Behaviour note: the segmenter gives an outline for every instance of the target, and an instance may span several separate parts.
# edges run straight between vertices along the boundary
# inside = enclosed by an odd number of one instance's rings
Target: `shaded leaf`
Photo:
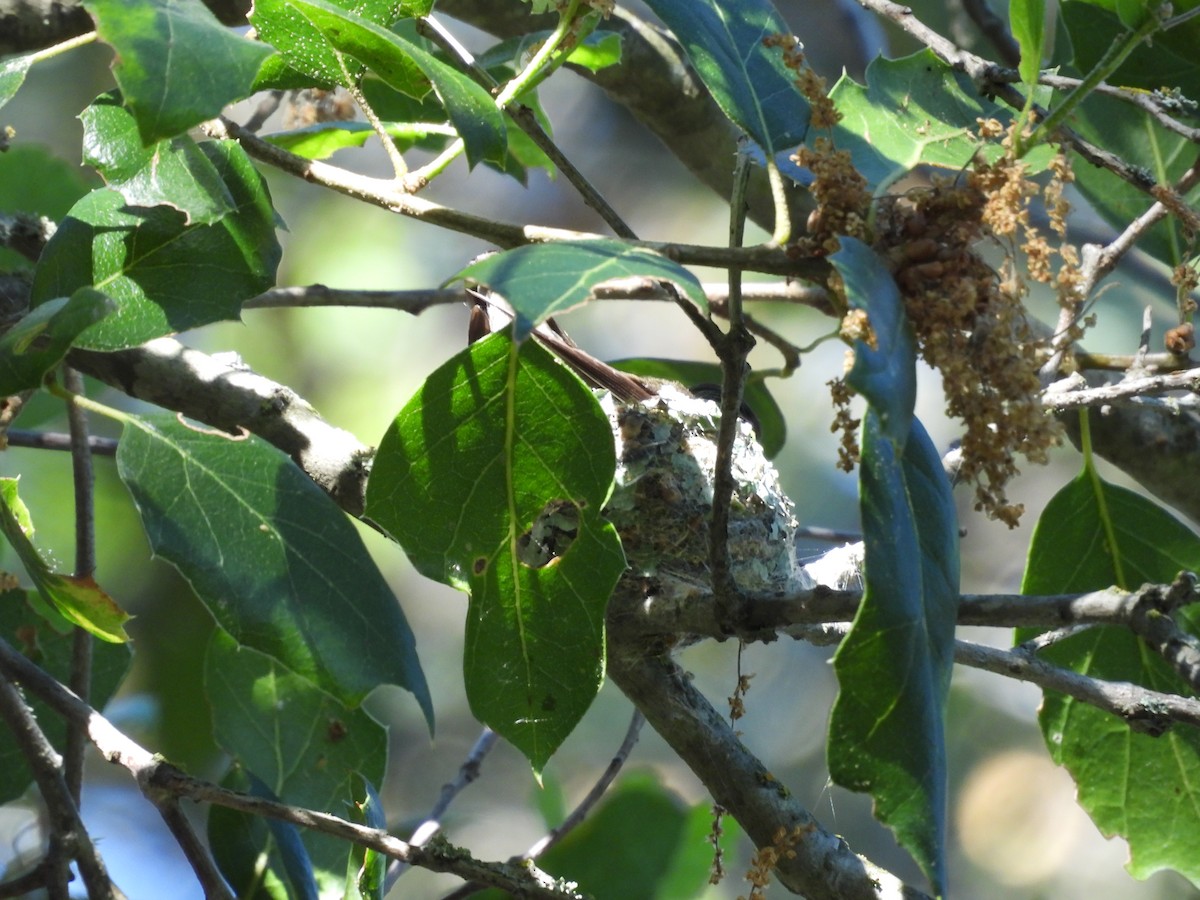
[[[1105,836],[1121,835],[1130,843],[1129,869],[1135,877],[1146,878],[1160,869],[1174,869],[1200,888],[1200,736],[1194,728],[1177,726],[1158,738],[1132,729],[1124,720],[1063,695],[1046,692],[1038,719],[1052,759],[1069,770],[1077,786],[1078,800]],[[1184,524],[1142,496],[1102,480],[1090,465],[1051,499],[1034,529],[1021,592],[1029,594],[1075,593],[1115,586],[1133,589],[1145,583],[1169,583],[1181,571],[1200,571],[1200,539]],[[1093,678],[1137,684],[1159,691],[1194,696],[1174,671],[1124,627],[1096,627],[1056,643],[1038,655]],[[1200,611],[1194,606],[1175,612],[1176,622],[1191,634],[1200,634]],[[1036,633],[1023,629],[1017,639],[1024,640]]]
[[[841,237],[841,250],[830,256],[830,261],[842,279],[847,299],[852,309],[866,311],[869,323],[867,339],[854,341],[854,365],[846,380],[854,389],[864,396],[876,411],[885,435],[902,448],[912,419],[916,393],[916,345],[912,330],[905,314],[903,299],[887,267],[871,248],[854,238]]]
[[[867,413],[863,429],[860,498],[865,545],[864,596],[851,629],[833,658],[840,690],[832,712],[827,753],[832,780],[847,788],[872,793],[876,819],[892,828],[901,844],[912,853],[939,895],[944,895],[947,777],[943,718],[952,668],[959,581],[958,536],[952,496],[938,454],[918,420],[914,420],[903,450],[888,437],[873,406]]]
[[[771,155],[794,147],[806,138],[810,113],[809,104],[795,85],[796,73],[784,63],[784,49],[769,42],[789,36],[790,30],[769,0],[648,0],[647,5],[663,20],[679,39],[701,78],[725,114]]]
[[[719,364],[693,361],[648,358],[612,360],[609,364],[623,371],[642,376],[675,381],[689,388],[705,384],[721,384],[722,374]],[[786,424],[782,412],[763,380],[753,380],[746,384],[744,392],[744,401],[750,408],[758,422],[758,436],[765,456],[770,460],[783,448],[786,438]]]
[[[78,344],[92,349],[111,350],[134,346],[150,339],[212,322],[238,318],[242,302],[273,286],[281,252],[275,233],[276,219],[266,185],[242,150],[233,142],[207,142],[199,147],[216,168],[236,204],[235,210],[212,225],[187,225],[183,214],[169,207],[128,207],[120,195],[107,189],[92,192],[77,203],[44,250],[35,273],[32,298],[34,304],[73,293],[78,287],[95,286],[118,304],[118,311],[84,333]]]
[[[69,298],[58,298],[35,307],[0,337],[0,396],[8,396],[24,390],[39,387],[46,373],[62,360],[79,334],[113,311],[116,307],[106,296],[90,288],[80,288]]]
[[[172,416],[158,415],[128,420],[117,453],[118,472],[133,496],[154,552],[179,568],[220,625],[240,643],[261,652],[351,707],[379,684],[396,684],[412,692],[432,724],[431,702],[416,653],[414,639],[398,603],[344,513],[282,452],[256,437],[235,438],[188,426]]]
[[[1009,7],[1009,14],[1012,33],[1020,48],[1020,58],[1019,71],[1027,91],[1036,86],[1045,44],[1045,0],[1011,0]]]
[[[446,283],[462,280],[484,284],[508,301],[516,312],[516,340],[523,341],[537,325],[551,317],[583,304],[593,297],[593,290],[601,284],[624,278],[637,277],[668,281],[678,286],[701,310],[708,311],[707,298],[698,280],[686,269],[654,251],[643,249],[615,239],[596,239],[526,245],[491,255],[464,268]]]
[[[211,224],[235,209],[235,201],[214,164],[193,140],[185,135],[163,140],[148,147],[143,145],[133,114],[123,106],[118,91],[100,95],[80,116],[84,129],[84,161],[98,170],[110,188],[120,193],[127,205],[145,207],[169,205],[185,214],[185,224]]]
[[[73,631],[60,632],[51,626],[35,610],[27,591],[11,588],[0,593],[0,636],[50,675],[63,683],[69,683],[74,641]],[[96,709],[103,709],[125,676],[131,661],[130,645],[99,642],[93,645],[89,701]],[[0,803],[6,803],[20,796],[30,783],[32,777],[23,755],[12,740],[0,740]],[[32,692],[26,692],[26,699],[32,708],[42,731],[57,750],[65,751],[67,723]]]
[[[229,634],[218,629],[210,642],[205,662],[205,691],[213,712],[214,735],[218,744],[238,762],[252,781],[259,781],[258,795],[278,798],[287,803],[344,815],[344,804],[361,791],[362,779],[382,780],[387,758],[387,731],[361,709],[349,709],[307,679],[285,669],[269,657],[239,645]],[[340,839],[310,831],[282,833],[272,829],[269,845],[266,834],[260,832],[260,848],[276,850],[278,877],[295,885],[317,878],[324,889],[344,886],[346,844]]]
[[[256,74],[270,52],[270,48],[239,35],[219,22],[200,0],[147,0],[135,4],[122,0],[86,0],[84,5],[96,20],[98,33],[116,52],[114,75],[137,123],[143,144],[150,145],[179,134],[221,113],[226,105],[251,95]]]
[[[604,611],[610,594],[625,565],[616,530],[599,516],[615,471],[614,436],[593,395],[571,371],[533,341],[518,345],[502,331],[481,340],[437,369],[398,415],[379,446],[367,492],[367,516],[391,533],[421,573],[470,593],[464,662],[466,690],[473,714],[518,747],[539,771],[579,720],[600,688],[604,669]]]
[[[0,61],[0,109],[17,93],[23,83],[29,69],[36,60],[36,53],[23,54]]]
[[[383,900],[385,889],[385,878],[388,859],[376,850],[352,844],[348,860],[344,900]],[[363,775],[354,786],[350,819],[367,827],[387,831],[388,824],[379,795],[374,785]]]
[[[63,617],[103,641],[121,643],[130,639],[123,626],[130,617],[97,584],[91,576],[78,576],[55,573],[32,543],[33,528],[28,511],[18,495],[18,478],[0,478],[0,530],[13,548],[42,597]]]
[[[367,19],[357,16],[323,0],[288,0],[289,5],[299,11],[319,32],[335,52],[348,54],[363,63],[382,79],[398,90],[411,90],[413,65],[427,79],[445,107],[450,120],[464,141],[468,161],[471,167],[485,159],[502,160],[506,146],[504,119],[489,93],[465,75],[452,68],[416,43]]]

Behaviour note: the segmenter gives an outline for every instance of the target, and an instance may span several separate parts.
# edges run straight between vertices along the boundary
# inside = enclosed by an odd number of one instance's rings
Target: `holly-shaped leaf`
[[[470,593],[464,665],[467,696],[474,714],[520,749],[538,772],[578,722],[599,689],[604,673],[604,616],[607,600],[625,564],[616,530],[600,516],[615,472],[615,445],[607,418],[582,381],[535,342],[518,343],[501,331],[471,346],[437,369],[398,415],[379,445],[367,491],[366,516],[392,534],[421,573]]]
[[[777,152],[794,147],[806,137],[810,113],[809,103],[796,86],[797,73],[784,63],[784,46],[790,35],[789,27],[769,0],[648,0],[647,5],[666,23],[683,44],[694,67],[724,113],[773,157]]]
[[[173,416],[129,418],[117,452],[118,473],[132,493],[153,550],[180,570],[221,626],[243,645],[262,652],[348,706],[355,706],[379,684],[396,684],[412,692],[432,724],[432,702],[417,658],[414,639],[398,603],[344,513],[280,450],[252,435],[237,438],[188,425]]]
[[[84,5],[96,20],[98,33],[116,52],[114,75],[135,118],[143,143],[148,146],[179,134],[219,114],[229,104],[250,95],[258,69],[271,53],[270,48],[241,36],[219,22],[200,0],[147,0],[133,4],[124,0],[86,0]]]
[[[1062,694],[1046,692],[1038,720],[1051,757],[1070,772],[1077,785],[1078,800],[1105,836],[1121,835],[1130,843],[1129,872],[1143,880],[1160,869],[1174,869],[1200,888],[1200,736],[1194,728],[1179,725],[1159,737],[1133,730],[1126,721]],[[1200,539],[1179,520],[1141,495],[1102,480],[1089,461],[1079,475],[1052,498],[1039,519],[1032,538],[1021,591],[1028,594],[1074,593],[1116,586],[1131,590],[1145,583],[1170,583],[1180,571],[1200,571]],[[1059,642],[1039,654],[1045,659],[1097,679],[1141,685],[1161,692],[1194,695],[1167,663],[1123,627],[1095,627]],[[1194,606],[1174,612],[1177,624],[1192,635],[1200,635],[1200,611]],[[1022,629],[1017,638],[1024,641],[1036,633]]]
[[[56,573],[32,543],[33,528],[28,509],[18,495],[18,478],[0,478],[0,530],[13,548],[43,599],[64,618],[102,640],[112,643],[122,643],[130,640],[123,624],[130,618],[91,576],[78,576]]]
[[[707,311],[707,298],[700,283],[692,273],[658,253],[611,238],[526,245],[489,256],[464,268],[446,283],[464,279],[485,285],[506,299],[516,312],[516,340],[522,341],[543,321],[591,300],[595,288],[604,283],[624,278],[639,277],[669,281],[679,287],[701,309]]]
[[[84,162],[96,168],[111,189],[118,191],[129,206],[151,207],[159,205],[172,206],[185,214],[185,224],[211,224],[236,208],[234,199],[213,162],[189,136],[183,135],[160,141],[148,147],[143,145],[134,116],[122,103],[119,92],[110,92],[102,95],[80,115],[84,130]]]
[[[58,298],[35,307],[0,337],[0,396],[9,396],[23,390],[39,387],[46,373],[60,362],[81,333],[113,311],[116,307],[106,296],[90,288],[80,288],[71,298]]]
[[[74,206],[40,257],[31,294],[35,305],[92,285],[117,303],[117,311],[85,332],[77,343],[95,350],[114,350],[136,345],[156,337],[239,316],[242,302],[273,286],[281,252],[275,233],[276,218],[265,183],[237,143],[226,141],[200,144],[200,151],[211,161],[233,200],[235,208],[212,225],[187,224],[185,215],[169,206],[129,207],[119,193],[102,188],[87,195]]]

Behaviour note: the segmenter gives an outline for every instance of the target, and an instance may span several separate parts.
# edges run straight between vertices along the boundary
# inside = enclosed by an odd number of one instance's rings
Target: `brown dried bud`
[[[1164,340],[1166,348],[1171,353],[1182,356],[1187,355],[1196,345],[1194,325],[1190,322],[1186,322],[1167,331]]]

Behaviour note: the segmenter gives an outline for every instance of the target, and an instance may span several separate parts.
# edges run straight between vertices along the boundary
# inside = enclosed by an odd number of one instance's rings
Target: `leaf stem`
[[[1170,4],[1164,4],[1148,12],[1146,18],[1136,29],[1117,36],[1106,52],[1087,75],[1081,81],[1039,124],[1026,140],[1019,133],[1015,135],[1015,155],[1019,160],[1030,150],[1050,138],[1074,111],[1076,107],[1116,70],[1136,47],[1160,29],[1170,11]],[[1032,98],[1027,103],[1027,108],[1032,107]]]
[[[91,31],[38,51],[29,54],[27,58],[30,65],[50,59],[74,49],[95,42],[98,38],[97,31]]]
[[[773,159],[767,159],[766,169],[774,207],[774,231],[769,245],[784,247],[790,239],[792,226],[786,186],[781,172]],[[733,202],[744,203],[745,193],[745,184],[739,185],[735,179]],[[740,189],[741,197],[735,195]],[[741,215],[744,221],[745,210]]]
[[[122,424],[132,423],[136,418],[131,415],[93,400],[81,394],[74,392],[67,387],[63,387],[50,382],[46,387],[49,393],[74,404],[81,409],[98,414]]]
[[[355,80],[351,77],[342,53],[335,51],[336,58],[344,76],[344,85],[379,138],[389,159],[397,180],[402,180],[408,173],[408,166],[391,135],[370,104]]]

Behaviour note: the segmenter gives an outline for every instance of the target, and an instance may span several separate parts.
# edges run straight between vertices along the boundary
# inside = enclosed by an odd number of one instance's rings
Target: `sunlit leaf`
[[[1013,37],[1017,40],[1021,53],[1019,69],[1022,80],[1028,89],[1036,85],[1045,45],[1045,0],[1011,0],[1009,7],[1009,15]]]
[[[539,771],[593,702],[604,673],[604,610],[625,562],[615,529],[599,516],[615,471],[615,445],[608,421],[592,394],[573,373],[532,340],[519,345],[501,331],[469,347],[436,370],[402,410],[380,442],[367,492],[367,516],[397,539],[415,566],[425,575],[470,593],[464,665],[467,695],[473,714],[518,747]]]
[[[417,657],[414,639],[398,603],[344,513],[284,453],[254,436],[231,438],[162,415],[129,419],[117,453],[118,473],[131,491],[154,552],[177,566],[221,626],[242,644],[262,652],[346,704],[354,707],[378,684],[396,684],[412,692],[432,722],[431,701]]]

